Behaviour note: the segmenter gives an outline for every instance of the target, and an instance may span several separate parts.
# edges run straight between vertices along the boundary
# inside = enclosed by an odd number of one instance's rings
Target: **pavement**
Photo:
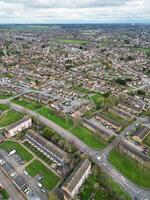
[[[25,200],[24,196],[19,192],[15,186],[16,185],[13,185],[11,181],[7,176],[2,170],[0,167],[0,182],[4,187],[9,194],[10,198],[9,200]]]
[[[13,158],[13,155],[12,157],[8,157],[8,154],[6,153],[7,152],[1,149],[0,154],[1,152],[1,154],[4,158],[4,160],[8,163],[10,163],[14,170],[17,174],[18,175],[20,175],[24,179],[26,184],[29,185],[32,190],[43,200],[47,200],[47,196],[46,196],[42,193],[41,192],[38,186],[37,185],[38,180],[35,180],[37,179],[29,176],[24,175],[23,171],[24,171],[25,168],[24,165],[19,165],[17,161]],[[17,198],[14,200],[18,200]],[[11,183],[13,186],[12,182]]]

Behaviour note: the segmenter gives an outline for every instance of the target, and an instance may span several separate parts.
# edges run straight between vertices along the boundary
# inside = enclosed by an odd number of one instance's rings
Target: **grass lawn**
[[[7,110],[9,111],[5,111],[7,112],[3,114],[0,116],[0,127],[4,127],[16,122],[17,121],[21,119],[22,117],[20,114],[14,111],[10,110]]]
[[[146,53],[150,53],[150,47],[148,48],[140,47],[138,47],[133,49]]]
[[[109,162],[117,168],[118,170],[132,181],[137,184],[146,188],[150,188],[150,174],[148,169],[144,168],[141,167],[143,166],[138,165],[138,163],[134,160],[126,155],[119,152],[118,150],[114,149],[113,149],[110,154],[109,157]]]
[[[103,108],[103,106],[111,106],[115,105],[118,101],[118,100],[115,96],[109,95],[111,96],[105,97],[103,94],[99,93],[95,93],[91,98],[95,104],[97,109]]]
[[[12,96],[10,95],[0,95],[0,99],[6,99]]]
[[[16,149],[17,154],[19,154],[23,160],[28,161],[29,161],[34,157],[24,148],[18,143],[14,141],[6,141],[0,144],[0,148],[6,150],[8,152],[12,151],[10,150]]]
[[[9,106],[4,104],[0,104],[0,110],[3,111],[10,109],[9,108]]]
[[[148,146],[149,148],[150,146],[150,134],[145,138],[144,143],[144,144]]]
[[[121,197],[121,199],[126,200],[131,200],[131,199],[130,195],[126,192],[124,190],[118,183],[114,182],[112,178],[110,177],[108,177],[108,181],[107,179],[108,183],[108,185],[110,185],[113,190],[116,194],[118,194],[119,197]]]
[[[61,39],[57,41],[60,42],[64,44],[72,44],[85,45],[87,44],[87,41],[85,40],[69,39]]]
[[[94,94],[91,98],[94,102],[96,105],[104,104],[105,102],[105,98],[102,94],[98,93]]]
[[[75,91],[80,92],[86,94],[90,94],[95,92],[91,91],[90,90],[85,88],[80,85],[75,85],[75,87],[74,85],[72,89]]]
[[[86,128],[81,125],[80,125],[77,127],[73,128],[73,123],[71,119],[69,118],[64,119],[64,118],[61,117],[56,115],[50,108],[46,107],[42,107],[38,112],[40,114],[51,120],[62,127],[67,130],[69,130],[76,136],[86,144],[91,147],[97,149],[98,149],[102,148],[106,146],[106,144],[102,139],[98,138],[90,131]]]
[[[38,110],[38,113],[51,120],[65,129],[67,129],[67,130],[71,128],[72,128],[73,124],[73,122],[71,121],[72,120],[67,118],[65,119],[61,117],[56,115],[52,109],[47,107],[42,107],[42,108]]]
[[[106,147],[107,143],[101,138],[100,138],[92,133],[91,131],[84,127],[80,125],[79,126],[72,129],[71,132],[86,144],[90,147],[92,147],[94,149],[102,149],[102,148]]]
[[[101,186],[101,184],[100,183],[98,188],[98,185],[96,189],[94,186],[98,183],[98,178],[94,175],[90,175],[92,176],[89,176],[83,187],[83,190],[79,193],[79,197],[81,197],[81,199],[87,200],[91,199],[98,200],[105,200],[112,199],[112,200],[116,199],[114,195],[113,195],[107,190]],[[123,200],[131,200],[130,196],[124,191],[122,187],[121,187],[107,176],[107,181],[106,179],[107,185],[107,186],[112,188],[113,191],[117,196],[118,197]]]
[[[25,99],[21,98],[17,99],[12,100],[13,103],[20,105],[26,108],[34,111],[35,110],[39,109],[42,105],[42,104],[32,101],[29,101]]]
[[[56,186],[59,181],[59,177],[58,177],[44,165],[39,161],[38,160],[34,160],[33,162],[26,167],[26,169],[31,176],[33,177],[39,174],[40,174],[44,177],[43,178],[41,182],[45,188],[49,190],[50,191]]]
[[[8,200],[9,199],[9,195],[5,189],[0,189],[0,194],[4,197],[1,199],[5,200]]]

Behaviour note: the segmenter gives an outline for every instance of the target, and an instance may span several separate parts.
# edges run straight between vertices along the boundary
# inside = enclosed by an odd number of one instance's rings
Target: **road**
[[[23,200],[25,199],[21,194],[12,183],[11,181],[7,176],[2,170],[0,167],[0,182],[4,187],[9,194],[10,198],[10,200]]]
[[[95,151],[93,150],[68,131],[64,129],[50,120],[33,111],[27,109],[19,105],[14,104],[9,102],[11,107],[12,108],[19,112],[24,112],[34,117],[35,117],[44,124],[49,127],[53,129],[59,134],[66,139],[71,142],[82,152],[86,154],[99,166],[108,174],[118,183],[123,187],[125,191],[129,193],[132,197],[134,200],[137,196],[139,200],[150,200],[150,191],[148,190],[143,189],[133,183],[125,177],[116,169],[111,164],[107,162],[107,158],[109,153],[115,146],[117,141],[122,137],[123,137],[126,132],[130,132],[135,126],[137,122],[137,121],[135,122],[124,130],[113,142],[102,151]],[[0,104],[3,101],[4,104],[4,102],[8,103],[8,100],[4,100],[0,100]],[[142,124],[144,120],[141,118],[142,119],[137,119],[139,123],[141,120]]]

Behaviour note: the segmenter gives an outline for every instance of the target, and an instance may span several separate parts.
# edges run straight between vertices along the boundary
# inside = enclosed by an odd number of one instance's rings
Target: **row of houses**
[[[55,100],[50,96],[37,93],[27,93],[23,95],[25,96],[24,97],[32,101],[34,101],[40,103],[47,104]]]
[[[133,141],[125,139],[121,139],[118,144],[118,147],[120,151],[126,154],[131,157],[135,160],[142,164],[143,165],[149,168],[150,168],[150,157],[144,153],[143,152],[143,148],[134,144]]]
[[[103,123],[104,125],[108,126],[112,129],[117,132],[121,130],[122,126],[118,123],[111,119],[99,113],[97,113],[95,117],[97,121],[99,121]]]
[[[20,120],[8,126],[5,130],[5,136],[8,138],[10,138],[14,136],[18,133],[32,126],[32,120],[30,116],[26,116],[24,117]]]
[[[29,143],[50,159],[57,164],[57,165],[62,166],[66,163],[67,163],[69,158],[68,159],[68,154],[64,151],[52,143],[41,136],[37,134],[31,130],[29,130],[29,134],[26,134],[25,138],[25,142],[26,141]]]
[[[137,129],[132,137],[133,140],[137,142],[142,143],[146,137],[147,137],[150,132],[150,129],[148,127],[144,126],[140,127],[139,126],[138,131]]]
[[[62,189],[64,197],[64,200],[68,200],[73,199],[78,192],[81,186],[84,182],[90,173],[91,171],[91,164],[89,160],[87,159],[83,160],[77,165],[77,166],[72,173],[65,181],[62,185],[61,189]]]
[[[102,126],[99,126],[99,124],[90,120],[91,119],[85,119],[85,117],[82,121],[83,126],[85,126],[87,128],[91,131],[95,133],[98,133],[104,140],[109,141],[114,135],[114,133],[113,132],[108,130],[107,131],[103,129],[102,130]]]

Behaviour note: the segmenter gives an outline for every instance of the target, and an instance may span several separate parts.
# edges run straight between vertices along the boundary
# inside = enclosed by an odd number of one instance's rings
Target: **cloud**
[[[148,0],[89,0],[0,0],[0,23],[39,23],[72,22],[101,22],[99,23],[112,22],[150,22],[150,1]]]

